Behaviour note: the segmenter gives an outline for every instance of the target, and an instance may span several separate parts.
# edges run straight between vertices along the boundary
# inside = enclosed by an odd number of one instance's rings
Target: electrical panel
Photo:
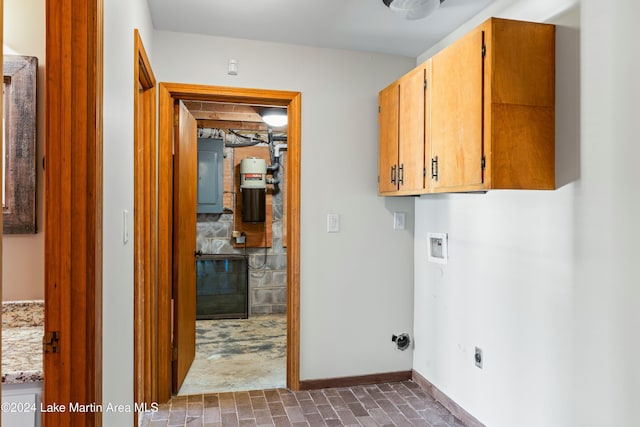
[[[223,213],[223,175],[224,153],[224,144],[223,139],[198,138],[198,152],[197,156],[198,166],[197,177],[198,175],[197,190],[197,213]]]

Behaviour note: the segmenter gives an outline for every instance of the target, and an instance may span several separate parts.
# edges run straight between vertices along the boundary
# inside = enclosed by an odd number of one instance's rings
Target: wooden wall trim
[[[161,402],[166,402],[171,398],[172,392],[172,294],[173,275],[172,270],[173,249],[172,242],[173,216],[173,98],[165,84],[159,83],[159,136],[158,145],[159,149],[158,210],[158,327],[157,341],[158,349],[157,373],[158,377],[157,390],[157,399]]]
[[[396,372],[382,373],[357,376],[342,377],[322,379],[308,380],[300,381],[300,390],[312,390],[326,388],[347,387],[351,387],[363,385],[396,382],[411,380],[412,376],[412,371],[398,371]]]
[[[417,372],[414,370],[412,373],[412,379],[428,394],[443,405],[450,413],[463,422],[466,427],[486,427],[472,415],[465,410],[454,401],[447,395],[430,382]]]
[[[286,208],[287,261],[287,387],[292,390],[300,390],[300,223],[301,167],[301,93],[295,93],[290,99],[288,107],[288,152],[286,158],[287,171],[286,180],[287,193]]]
[[[3,220],[0,215],[0,301],[2,301],[2,250]],[[3,0],[0,0],[0,55],[4,54],[3,53],[3,27],[4,11]],[[3,117],[2,103],[0,103],[0,117]],[[0,175],[0,187],[4,185],[1,173]],[[0,168],[2,167],[3,161],[2,156],[0,156]],[[0,327],[0,343],[2,338],[2,327]],[[2,323],[2,314],[0,309],[0,326]],[[1,351],[1,344],[0,347],[0,367],[2,358]],[[0,384],[0,392],[1,390],[1,382]],[[1,424],[1,417],[0,419],[0,426]]]
[[[45,332],[58,331],[60,336],[58,353],[44,353],[44,404],[101,403],[102,399],[102,137],[103,0],[48,0],[46,5],[45,136],[45,149]],[[43,414],[46,426],[100,426],[102,418],[100,413],[50,412]]]
[[[134,320],[134,394],[136,402],[151,404],[156,400],[157,362],[157,222],[156,121],[156,81],[140,35],[137,28],[134,32],[134,201]]]
[[[287,387],[292,390],[299,390],[300,318],[299,304],[300,270],[300,170],[301,126],[301,96],[299,92],[200,85],[160,82],[159,90],[159,208],[158,243],[159,247],[158,260],[159,264],[158,277],[158,329],[158,379],[158,401],[167,401],[171,396],[171,324],[172,242],[171,237],[172,221],[173,165],[172,159],[173,147],[173,104],[176,99],[282,106],[288,108],[289,122],[287,166],[288,210],[287,234],[289,239],[287,254],[287,287],[288,291],[287,324]]]

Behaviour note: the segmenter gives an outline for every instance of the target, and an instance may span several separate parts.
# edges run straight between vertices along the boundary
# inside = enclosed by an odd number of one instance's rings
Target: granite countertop
[[[24,383],[42,381],[43,377],[42,342],[44,331],[44,306],[43,301],[26,301],[24,302],[6,302],[2,304],[2,383]]]

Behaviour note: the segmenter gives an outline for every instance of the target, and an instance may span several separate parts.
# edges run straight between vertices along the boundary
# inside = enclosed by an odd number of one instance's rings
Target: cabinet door
[[[396,192],[398,188],[397,174],[398,156],[398,128],[399,88],[398,84],[394,84],[382,90],[379,94],[379,181],[378,185],[380,193]]]
[[[400,191],[414,191],[421,192],[424,188],[425,134],[425,95],[426,87],[425,66],[420,66],[404,76],[400,80],[399,135],[398,179]]]
[[[479,27],[436,55],[432,59],[431,123],[432,127],[431,140],[431,151],[432,163],[437,160],[437,178],[432,178],[431,186],[434,191],[469,190],[476,189],[482,185],[483,179],[482,159],[483,153],[483,56],[482,51],[484,31]]]

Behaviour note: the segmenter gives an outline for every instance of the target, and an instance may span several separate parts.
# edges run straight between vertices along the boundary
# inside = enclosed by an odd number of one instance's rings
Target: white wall
[[[37,179],[37,225],[38,233],[34,234],[17,235],[5,234],[2,239],[3,250],[2,255],[2,296],[5,301],[44,299],[44,243],[43,214],[44,196],[43,173],[41,162],[44,150],[44,81],[45,59],[45,0],[4,0],[4,54],[34,56],[38,58],[37,95],[37,147],[36,151]]]
[[[124,404],[132,405],[133,401],[133,239],[123,245],[122,232],[123,210],[129,210],[129,236],[133,237],[133,134],[134,42],[134,28],[138,28],[147,51],[151,57],[152,41],[151,33],[152,27],[146,0],[113,0],[104,2],[104,208],[103,251],[103,403]],[[133,413],[105,412],[103,416],[105,426],[128,426],[133,424]]]
[[[558,189],[550,192],[498,191],[480,195],[422,196],[415,204],[415,337],[414,368],[489,427],[635,426],[640,424],[637,408],[640,371],[634,360],[639,348],[638,331],[640,324],[640,269],[637,257],[640,238],[640,193],[637,174],[639,124],[636,101],[640,98],[640,60],[637,45],[640,29],[635,21],[640,11],[638,2],[622,0],[608,2],[523,0],[494,2],[490,9],[418,59],[422,61],[490,15],[557,23],[557,55],[556,168]],[[426,263],[426,232],[449,232],[449,265],[442,266]],[[476,369],[473,362],[474,345],[484,349],[484,370]]]
[[[153,66],[159,81],[298,91],[302,92],[301,206],[301,379],[317,379],[388,372],[411,369],[411,352],[397,352],[390,341],[392,333],[412,331],[413,235],[413,199],[385,199],[377,196],[377,92],[413,67],[416,59],[403,57],[167,32],[154,32]],[[408,231],[392,231],[392,214],[394,210],[407,212]],[[341,233],[326,234],[326,215],[330,211],[341,215]],[[227,60],[234,57],[238,64],[238,76],[227,76]]]

